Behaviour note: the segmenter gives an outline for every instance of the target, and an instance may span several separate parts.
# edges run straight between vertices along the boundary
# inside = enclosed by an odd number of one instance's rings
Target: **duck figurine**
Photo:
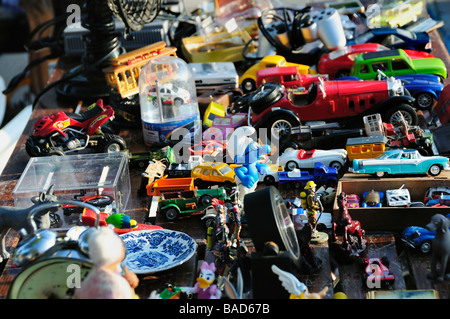
[[[197,295],[197,299],[220,299],[222,294],[218,287],[214,284],[216,267],[215,267],[214,263],[208,264],[207,262],[203,262],[200,268],[199,276],[196,283],[194,287],[194,291]]]

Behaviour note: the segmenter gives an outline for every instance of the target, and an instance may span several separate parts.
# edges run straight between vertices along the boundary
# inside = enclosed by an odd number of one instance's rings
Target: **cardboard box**
[[[387,207],[385,199],[382,207],[361,208],[349,208],[349,212],[353,220],[358,220],[361,224],[363,229],[367,231],[385,231],[402,232],[406,227],[413,226],[419,226],[423,227],[430,222],[432,215],[439,213],[445,215],[450,214],[450,207]],[[366,177],[352,178],[345,178],[345,175],[338,183],[336,195],[338,195],[342,192],[349,194],[357,194],[363,201],[363,193],[373,189],[384,193],[388,190],[400,188],[404,183],[404,188],[409,190],[412,202],[418,201],[423,202],[426,191],[429,187],[450,186],[450,180],[447,176],[441,177],[417,177],[375,178]],[[333,209],[333,217],[337,218],[339,209],[336,198],[335,199]]]

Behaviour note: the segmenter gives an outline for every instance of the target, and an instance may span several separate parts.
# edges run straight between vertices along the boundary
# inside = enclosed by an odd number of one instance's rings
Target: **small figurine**
[[[109,227],[100,227],[89,236],[88,243],[89,255],[94,265],[93,269],[89,273],[87,277],[81,282],[81,287],[76,290],[75,296],[79,299],[132,299],[137,298],[134,291],[138,284],[138,279],[136,275],[128,271],[126,267],[122,262],[124,260],[126,253],[124,244],[119,236]]]
[[[241,219],[239,206],[236,204],[231,207],[227,208],[228,222],[230,225],[229,227],[231,235],[231,246],[234,247],[239,247],[240,245],[240,239],[241,223]]]
[[[436,233],[435,237],[432,242],[432,253],[431,260],[430,264],[431,270],[427,277],[430,279],[435,279],[439,282],[443,282],[445,278],[446,279],[450,279],[450,274],[446,273],[447,269],[450,252],[450,230],[449,232],[450,223],[449,219],[445,216],[440,214],[434,214],[429,224],[426,225],[426,228],[431,231],[435,231]]]
[[[278,277],[281,282],[283,287],[290,293],[290,299],[321,299],[325,297],[329,287],[324,287],[320,292],[316,293],[309,293],[307,286],[301,282],[292,274],[288,272],[282,270],[275,265],[272,265],[272,270]]]
[[[38,205],[57,201],[57,197],[53,193],[54,186],[52,184],[47,191],[40,193],[40,195],[31,199],[34,205],[30,207],[22,209],[9,206],[4,206],[0,207],[0,263],[3,259],[7,259],[11,256],[6,250],[6,245],[5,241],[7,233],[11,229],[18,231],[21,229],[25,229],[30,234],[32,230],[30,223],[29,225],[28,217],[31,210]],[[50,217],[50,213],[54,213],[58,208],[55,204],[55,209],[45,210],[36,214],[37,220],[35,220],[38,229],[49,229],[51,224]]]
[[[227,215],[226,215],[224,210],[224,206],[220,204],[219,203],[216,207],[217,214],[216,219],[216,224],[217,226],[215,234],[215,238],[217,243],[222,243],[228,246],[229,240],[229,229],[227,225]]]
[[[216,267],[215,267],[214,263],[208,264],[207,262],[203,262],[200,268],[200,273],[198,279],[197,277],[197,282],[194,287],[194,291],[193,292],[197,294],[197,299],[220,299],[222,294],[218,287],[214,284]]]
[[[350,236],[353,235],[357,237],[357,244],[356,251],[361,251],[365,249],[365,245],[364,232],[359,221],[352,220],[352,219],[348,211],[347,202],[347,196],[343,191],[337,198],[339,208],[339,212],[337,220],[333,224],[333,240],[337,242],[337,236],[342,234],[343,238],[342,243],[342,248],[348,252],[352,254],[352,246]]]
[[[235,176],[235,180],[238,187],[238,198],[241,202],[246,194],[255,190],[259,179],[259,174],[266,175],[270,173],[270,167],[266,164],[262,164],[258,162],[260,156],[270,153],[271,149],[269,145],[261,145],[254,140],[251,136],[256,133],[256,129],[249,126],[238,127],[230,136],[227,149],[227,150],[235,164],[241,165],[234,168]]]
[[[124,214],[120,214],[116,213],[109,216],[105,220],[107,224],[110,224],[119,229],[128,229],[137,228],[138,226],[136,220],[131,219],[128,215]]]

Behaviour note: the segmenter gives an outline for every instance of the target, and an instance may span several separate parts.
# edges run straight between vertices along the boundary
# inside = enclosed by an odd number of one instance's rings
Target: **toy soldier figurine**
[[[216,209],[218,214],[216,218],[216,222],[217,226],[216,231],[216,241],[220,243],[222,243],[228,246],[229,242],[229,229],[227,225],[227,215],[226,215],[224,210],[224,206],[220,204],[219,203],[216,207]],[[218,235],[220,235],[220,238],[218,238]]]
[[[234,205],[231,207],[227,207],[227,213],[229,220],[230,227],[229,225],[229,227],[231,235],[231,243],[232,247],[239,247],[240,243],[240,239],[241,223],[240,211],[238,205]]]
[[[319,204],[316,198],[316,184],[312,181],[308,181],[305,187],[307,194],[306,200],[308,220],[312,227],[315,228],[315,226],[317,222],[317,213],[320,209],[320,208]]]

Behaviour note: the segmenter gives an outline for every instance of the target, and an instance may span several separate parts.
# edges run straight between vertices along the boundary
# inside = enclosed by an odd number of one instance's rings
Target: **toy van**
[[[374,158],[380,155],[385,152],[386,148],[387,138],[384,136],[368,136],[366,137],[362,137],[348,138],[346,146],[347,154],[349,161],[353,161],[353,159],[359,159]]]

